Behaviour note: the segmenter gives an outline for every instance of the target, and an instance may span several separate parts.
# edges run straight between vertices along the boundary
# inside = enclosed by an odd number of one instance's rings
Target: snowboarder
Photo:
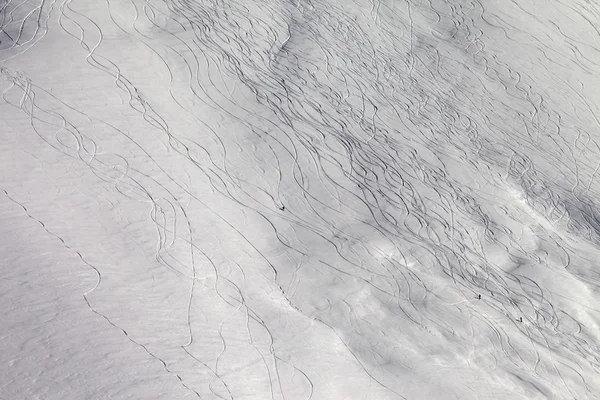
[[[481,294],[478,294],[477,298],[480,300],[481,300]]]

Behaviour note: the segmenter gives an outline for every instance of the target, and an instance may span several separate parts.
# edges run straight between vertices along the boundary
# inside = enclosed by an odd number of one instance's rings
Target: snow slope
[[[600,269],[600,175],[600,4],[583,0],[0,0],[0,260],[0,399],[600,399]]]

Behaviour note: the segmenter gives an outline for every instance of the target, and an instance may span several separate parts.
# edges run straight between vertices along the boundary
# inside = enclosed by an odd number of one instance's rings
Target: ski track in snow
[[[145,398],[185,399],[595,399],[600,391],[600,332],[597,260],[600,253],[598,106],[600,89],[599,6],[587,1],[403,0],[328,1],[291,0],[238,1],[205,0],[0,0],[0,132],[3,138],[0,187],[4,269],[0,278],[0,302],[6,324],[2,333],[0,399],[92,399]]]

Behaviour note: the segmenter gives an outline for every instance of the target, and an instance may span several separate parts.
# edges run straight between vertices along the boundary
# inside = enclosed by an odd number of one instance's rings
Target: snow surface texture
[[[600,145],[600,4],[581,0],[0,0],[0,255],[0,399],[54,399],[600,399],[600,266]]]

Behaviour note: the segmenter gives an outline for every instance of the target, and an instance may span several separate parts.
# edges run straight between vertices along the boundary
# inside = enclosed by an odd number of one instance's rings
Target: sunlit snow
[[[600,3],[583,0],[0,0],[0,321],[0,399],[227,399],[236,400],[441,399],[600,399],[600,144]]]

